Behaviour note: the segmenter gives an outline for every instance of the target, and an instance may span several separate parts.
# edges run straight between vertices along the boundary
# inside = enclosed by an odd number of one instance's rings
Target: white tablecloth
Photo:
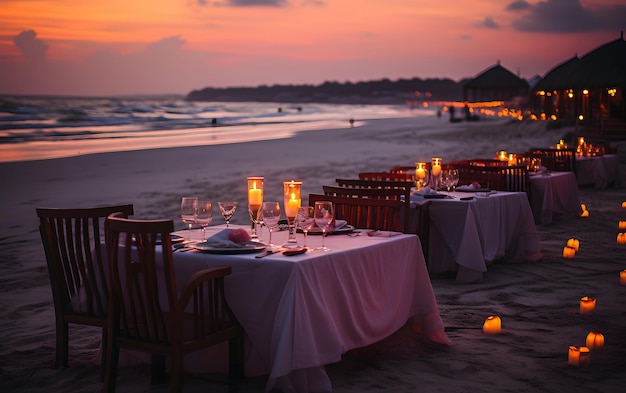
[[[194,272],[211,266],[228,265],[232,267],[232,274],[226,278],[226,298],[247,333],[245,371],[248,376],[269,375],[267,391],[276,388],[286,392],[325,392],[333,389],[323,366],[340,360],[342,354],[349,350],[368,345],[388,337],[408,322],[417,331],[436,342],[449,345],[439,313],[418,237],[414,235],[401,235],[390,237],[349,236],[345,235],[326,236],[326,244],[332,251],[316,251],[289,257],[279,254],[257,259],[251,254],[221,255],[197,252],[175,252],[176,278],[179,286]],[[186,358],[186,369],[196,369],[213,360],[214,356],[198,353],[190,360]],[[274,244],[282,244],[286,239],[286,231],[273,233]],[[307,245],[315,247],[321,245],[321,237],[309,235]],[[209,236],[224,226],[208,227]],[[302,243],[302,235],[298,234],[298,240]],[[177,233],[185,236],[185,230]]]
[[[604,154],[606,155],[591,157],[576,157],[576,175],[579,186],[592,186],[596,189],[604,189],[611,185],[615,186],[619,186],[620,175],[619,166],[620,168],[619,156],[615,154]]]
[[[580,216],[581,212],[581,204],[576,175],[572,172],[551,172],[547,174],[534,174],[529,177],[530,189],[530,202],[534,217],[535,223],[550,224],[555,216],[569,217],[571,218]]]
[[[453,192],[454,199],[433,199],[429,209],[431,222],[428,255],[428,269],[431,274],[438,274],[457,270],[457,282],[468,283],[481,281],[488,265],[500,259],[516,262],[525,260],[534,261],[541,259],[539,241],[529,201],[525,193],[497,191],[483,197],[478,196],[468,200],[461,200],[460,198],[472,197],[475,193]],[[423,197],[413,195],[412,203],[423,203]]]

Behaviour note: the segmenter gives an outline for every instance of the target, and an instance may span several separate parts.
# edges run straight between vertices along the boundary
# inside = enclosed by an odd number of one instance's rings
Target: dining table
[[[575,170],[578,183],[579,186],[589,186],[599,190],[605,189],[610,186],[620,186],[620,162],[618,154],[604,154],[596,156],[576,156],[576,166]]]
[[[430,275],[438,275],[444,273],[456,273],[456,282],[461,283],[474,283],[482,281],[489,265],[497,261],[517,262],[528,261],[538,261],[542,258],[538,236],[532,212],[527,195],[523,192],[510,192],[490,190],[482,190],[474,192],[440,192],[435,195],[421,194],[418,190],[411,195],[411,206],[416,205],[428,200],[432,201],[429,208],[430,221],[427,265]]]
[[[375,343],[391,335],[407,324],[417,333],[436,343],[449,346],[450,341],[445,333],[418,236],[393,232],[373,233],[356,229],[352,231],[336,231],[324,238],[328,251],[318,250],[322,243],[321,235],[307,235],[308,252],[287,257],[278,246],[271,249],[278,251],[259,259],[263,246],[243,252],[233,249],[201,251],[193,247],[183,247],[174,252],[175,275],[179,288],[197,271],[211,267],[229,265],[233,272],[225,278],[225,297],[234,314],[245,330],[245,376],[268,376],[266,391],[277,389],[284,392],[331,392],[333,385],[323,366],[339,361],[346,351]],[[211,351],[228,352],[223,345],[219,348],[195,353],[185,359],[185,370],[193,372],[226,371],[226,356],[214,356]],[[209,226],[206,231],[209,239],[222,231],[246,227],[231,224],[228,229],[223,225]],[[272,233],[272,242],[279,245],[287,241],[287,230]],[[126,351],[119,363],[134,364],[139,354]],[[184,230],[173,234],[186,238],[199,238],[199,232]],[[304,242],[302,233],[295,236],[300,245]]]
[[[581,207],[581,202],[577,179],[575,173],[570,171],[545,171],[541,172],[529,172],[529,199],[532,210],[535,223],[540,224],[550,224],[556,218],[568,218],[579,217],[582,212]]]

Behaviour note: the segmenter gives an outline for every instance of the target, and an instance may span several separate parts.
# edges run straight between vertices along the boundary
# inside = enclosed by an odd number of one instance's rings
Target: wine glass
[[[264,225],[268,228],[269,232],[269,241],[268,246],[272,247],[274,245],[272,242],[272,235],[274,228],[276,228],[280,219],[280,207],[279,202],[267,201],[269,202],[263,202],[261,208],[261,215],[263,219]]]
[[[229,226],[229,222],[236,210],[238,203],[239,202],[233,201],[218,201],[218,205],[221,214],[225,220],[227,229]]]
[[[314,208],[314,219],[317,226],[321,228],[322,232],[322,245],[320,249],[323,251],[327,251],[331,249],[325,246],[325,241],[326,231],[332,222],[334,217],[334,212],[332,202],[328,201],[316,201]]]
[[[309,229],[313,226],[315,222],[314,215],[314,207],[310,206],[303,206],[298,209],[295,224],[297,229],[298,227],[304,232],[304,242],[303,247],[306,248],[307,246],[307,237]]]
[[[448,196],[451,197],[451,195],[450,195],[452,187],[456,186],[459,180],[459,176],[458,171],[457,169],[447,169],[442,171],[441,179],[443,184],[447,189],[448,193]]]
[[[192,224],[195,223],[195,206],[197,202],[198,198],[196,197],[183,197],[181,201],[181,216],[182,222],[188,224],[188,229],[189,239],[191,239],[191,232]]]
[[[202,230],[202,242],[206,241],[206,227],[211,223],[212,219],[212,203],[208,200],[198,199],[196,203],[195,217],[195,221],[201,226]]]

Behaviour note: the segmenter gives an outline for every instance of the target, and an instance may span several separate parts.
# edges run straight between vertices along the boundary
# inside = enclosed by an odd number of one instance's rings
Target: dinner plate
[[[347,224],[337,229],[333,229],[332,232],[327,233],[327,235],[331,235],[348,233],[354,231],[355,227]],[[322,234],[322,230],[318,227],[313,227],[308,230],[308,234],[311,235],[320,235]],[[299,228],[297,232],[302,232]]]
[[[461,188],[455,188],[455,191],[462,192],[489,192],[492,190],[489,188],[475,188],[471,189]]]
[[[266,248],[266,245],[262,243],[251,242],[241,247],[221,247],[213,246],[208,243],[204,242],[200,242],[193,245],[192,247],[198,250],[209,253],[222,254],[233,254],[252,253],[260,251]]]
[[[442,194],[439,193],[435,194],[426,194],[422,196],[426,199],[444,199],[448,197],[448,195],[446,194]]]

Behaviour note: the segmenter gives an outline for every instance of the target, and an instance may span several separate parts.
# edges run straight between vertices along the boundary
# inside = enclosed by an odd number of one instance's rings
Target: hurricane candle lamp
[[[251,241],[260,241],[257,232],[257,226],[259,221],[261,206],[263,202],[264,184],[264,177],[255,177],[247,177],[248,201],[248,207],[251,224]]]
[[[431,161],[431,180],[430,182],[433,189],[436,190],[438,189],[440,185],[442,166],[442,158],[440,157],[433,157]]]
[[[292,180],[283,182],[284,194],[284,204],[283,204],[288,225],[288,241],[282,246],[286,248],[296,248],[300,247],[295,236],[295,220],[301,205],[301,188],[302,182]]]
[[[626,244],[626,233],[618,233],[617,238],[617,244]]]
[[[618,225],[618,229],[622,230],[626,229],[626,221],[619,221]]]
[[[427,185],[428,181],[427,173],[428,170],[425,162],[416,162],[416,175],[415,173],[416,186],[417,190],[419,190]]]
[[[496,153],[496,159],[500,161],[508,161],[508,155],[506,151],[502,150]]]

